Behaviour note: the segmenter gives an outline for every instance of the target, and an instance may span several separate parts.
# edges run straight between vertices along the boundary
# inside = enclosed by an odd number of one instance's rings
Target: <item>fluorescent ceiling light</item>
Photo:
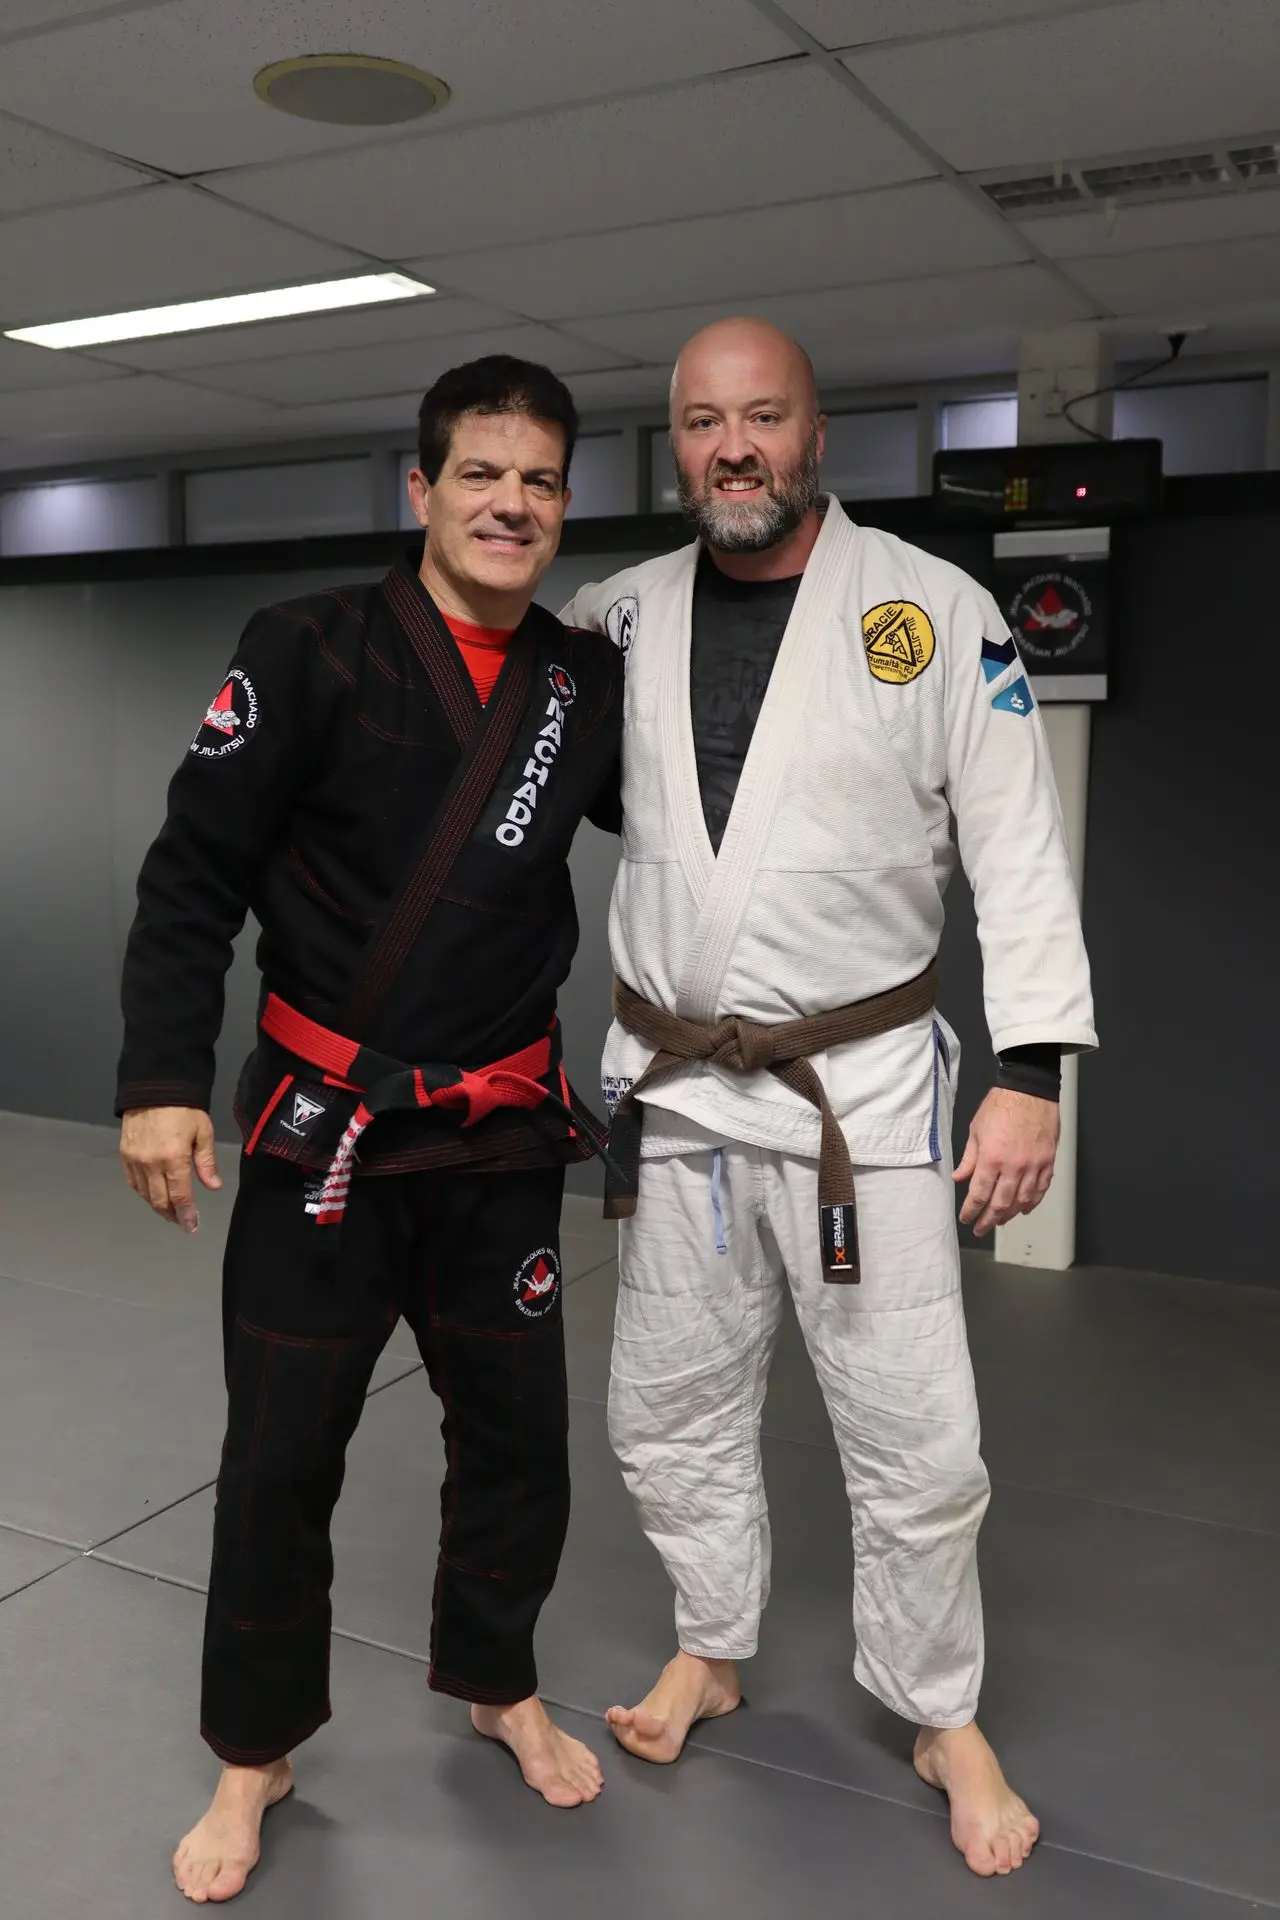
[[[5,330],[6,338],[58,350],[80,348],[218,328],[416,298],[432,294],[436,289],[400,273],[386,272],[288,288],[220,297],[100,317]]]

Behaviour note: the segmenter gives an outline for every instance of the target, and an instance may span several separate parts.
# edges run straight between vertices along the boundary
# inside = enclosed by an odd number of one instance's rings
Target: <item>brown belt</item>
[[[643,1074],[635,1081],[615,1110],[609,1148],[622,1178],[607,1169],[605,1218],[631,1217],[637,1205],[643,1120],[639,1098],[660,1076],[689,1061],[703,1061],[743,1073],[766,1070],[817,1108],[821,1119],[818,1194],[823,1267],[827,1280],[857,1283],[860,1278],[853,1171],[846,1140],[809,1056],[819,1051],[888,1033],[930,1013],[935,1006],[938,971],[935,960],[916,978],[883,993],[816,1016],[768,1026],[731,1016],[708,1025],[687,1020],[649,1003],[618,978],[613,981],[613,1013],[626,1030],[659,1050]]]

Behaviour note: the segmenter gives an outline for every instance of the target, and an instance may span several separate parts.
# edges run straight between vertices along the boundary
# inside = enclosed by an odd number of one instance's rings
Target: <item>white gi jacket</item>
[[[698,544],[637,565],[581,590],[560,616],[566,624],[606,631],[626,652],[622,857],[609,919],[615,971],[651,1002],[703,1023],[734,1014],[767,1024],[812,1015],[880,993],[921,973],[939,949],[945,889],[959,857],[974,889],[984,966],[985,1006],[994,1049],[1045,1041],[1075,1052],[1096,1046],[1088,966],[1045,733],[1007,627],[990,595],[956,567],[877,529],[855,527],[832,496],[778,655],[717,859],[705,829],[696,768],[689,696],[692,599]],[[903,1029],[813,1056],[856,1163],[902,1167],[939,1159],[959,1046],[945,1022],[927,1017]],[[691,1150],[711,1137],[813,1156],[819,1151],[818,1113],[766,1071],[745,1076],[697,1062],[672,1071],[652,1090],[645,1153]],[[604,1091],[614,1101],[645,1068],[653,1051],[614,1023],[605,1048]]]

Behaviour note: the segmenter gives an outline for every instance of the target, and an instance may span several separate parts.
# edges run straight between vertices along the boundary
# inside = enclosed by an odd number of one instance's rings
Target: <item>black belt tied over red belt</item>
[[[325,1085],[360,1096],[321,1183],[305,1206],[319,1227],[338,1227],[344,1218],[357,1147],[363,1134],[381,1113],[437,1109],[459,1114],[461,1128],[470,1128],[500,1109],[533,1110],[546,1105],[557,1111],[608,1161],[585,1114],[574,1109],[568,1082],[560,1069],[561,1098],[542,1083],[556,1062],[552,1042],[559,1023],[554,1017],[547,1034],[531,1046],[477,1069],[439,1063],[408,1065],[334,1032],[269,993],[260,1021],[261,1031],[303,1065],[321,1073]],[[263,1130],[297,1075],[286,1074],[259,1119],[245,1149],[252,1154]]]
[[[827,1282],[858,1283],[860,1274],[853,1167],[845,1137],[809,1055],[861,1039],[874,1038],[907,1025],[934,1010],[939,969],[935,960],[916,978],[880,994],[816,1016],[769,1025],[729,1016],[708,1025],[692,1021],[653,1005],[615,976],[612,1008],[622,1027],[658,1050],[644,1073],[635,1081],[615,1110],[610,1137],[611,1152],[623,1171],[607,1161],[605,1218],[629,1218],[637,1208],[644,1111],[639,1097],[664,1075],[687,1062],[704,1061],[741,1074],[767,1070],[817,1109],[822,1120],[818,1186],[821,1257]]]

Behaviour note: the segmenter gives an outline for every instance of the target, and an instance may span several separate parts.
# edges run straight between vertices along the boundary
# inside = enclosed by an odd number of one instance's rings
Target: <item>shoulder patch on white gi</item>
[[[890,601],[873,607],[863,615],[863,633],[868,667],[874,678],[887,685],[904,685],[918,677],[930,665],[936,650],[936,636],[929,615],[914,602]]]
[[[218,694],[207,710],[202,724],[190,747],[190,752],[199,757],[217,759],[238,751],[256,726],[258,718],[258,701],[252,683],[243,671],[237,668],[231,670]]]
[[[633,645],[638,624],[639,601],[636,595],[626,595],[614,602],[605,616],[605,632],[619,649],[625,661]]]
[[[1093,603],[1081,579],[1066,570],[1041,572],[1023,583],[1005,614],[1024,651],[1036,660],[1052,661],[1062,659],[1076,650],[1088,636],[1093,615]]]
[[[994,696],[991,703],[993,709],[1007,711],[1026,718],[1034,708],[1034,702],[1029,685],[1024,677],[1019,677],[1010,686]]]
[[[514,1281],[514,1298],[517,1309],[527,1319],[540,1319],[546,1316],[554,1306],[559,1293],[561,1268],[559,1259],[553,1248],[543,1247],[528,1256],[518,1269]]]
[[[998,678],[1019,660],[1016,645],[1012,637],[1001,643],[992,642],[984,637],[981,646],[981,665],[985,680],[989,683]]]

